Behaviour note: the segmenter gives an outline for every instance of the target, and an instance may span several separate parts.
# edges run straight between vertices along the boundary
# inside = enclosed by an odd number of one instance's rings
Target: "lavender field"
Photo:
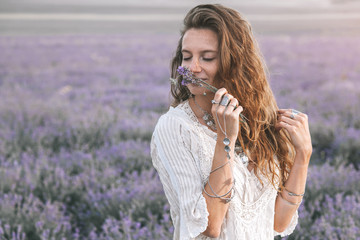
[[[151,164],[149,144],[152,132],[159,116],[167,111],[170,102],[169,89],[169,62],[177,43],[177,35],[148,35],[134,34],[112,36],[0,37],[0,239],[171,239],[173,229],[169,215],[169,208],[157,175]],[[287,239],[360,239],[360,57],[360,37],[261,37],[259,42],[270,72],[270,81],[280,108],[295,108],[309,115],[314,149],[304,201],[299,210],[300,219],[296,231]]]

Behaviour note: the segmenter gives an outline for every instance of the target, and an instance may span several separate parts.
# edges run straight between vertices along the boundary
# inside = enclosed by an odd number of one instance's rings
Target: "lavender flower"
[[[182,76],[182,80],[181,84],[183,85],[187,85],[189,83],[197,83],[196,79],[194,75],[189,69],[185,67],[179,66],[177,70],[178,73]]]
[[[190,83],[195,84],[196,84],[199,86],[204,87],[213,92],[214,93],[215,93],[219,90],[217,88],[211,85],[199,78],[195,77],[195,76],[187,67],[179,66],[177,70],[177,71],[180,75],[182,78],[181,84],[185,86]],[[170,81],[174,84],[176,85],[178,81],[177,80],[177,79],[170,78]]]

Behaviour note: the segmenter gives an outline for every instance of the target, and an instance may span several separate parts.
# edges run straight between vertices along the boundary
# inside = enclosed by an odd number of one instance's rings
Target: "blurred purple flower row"
[[[0,37],[0,94],[2,98],[0,104],[0,239],[170,239],[173,231],[167,202],[157,175],[151,164],[149,144],[152,132],[158,118],[169,107],[169,62],[177,41],[177,36],[118,35],[112,36],[11,37]],[[360,88],[356,85],[360,75],[360,63],[356,56],[360,54],[359,38],[293,37],[267,37],[260,39],[260,46],[266,58],[270,73],[270,81],[281,108],[295,108],[309,115],[314,148],[306,191],[306,196],[299,213],[302,219],[291,239],[360,239],[359,186],[360,115],[359,110]]]

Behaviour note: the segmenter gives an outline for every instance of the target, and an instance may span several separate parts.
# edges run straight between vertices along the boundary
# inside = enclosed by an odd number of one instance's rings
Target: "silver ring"
[[[299,114],[300,112],[294,109],[291,109],[291,113],[295,115]]]
[[[212,101],[211,99],[211,103],[214,104],[219,104],[219,102],[218,102],[213,99]]]
[[[292,113],[290,116],[291,119],[295,119],[295,115]]]
[[[221,106],[227,106],[229,102],[229,98],[225,95],[222,99],[220,103]]]

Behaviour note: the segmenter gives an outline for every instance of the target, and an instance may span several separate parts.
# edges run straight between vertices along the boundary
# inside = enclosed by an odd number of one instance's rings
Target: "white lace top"
[[[178,240],[197,239],[211,239],[201,234],[207,229],[208,219],[208,213],[205,199],[202,194],[202,187],[210,172],[216,143],[217,134],[199,122],[189,105],[188,101],[184,101],[175,108],[171,107],[167,113],[160,117],[154,131],[151,142],[151,155],[154,166],[157,170],[170,206],[170,212],[174,227],[174,239]],[[274,236],[280,234],[284,236],[292,233],[297,224],[298,216],[297,211],[287,229],[281,233],[274,232],[274,211],[277,192],[269,181],[262,177],[264,184],[263,186],[253,172],[249,172],[246,166],[242,163],[241,156],[236,155],[233,170],[236,181],[235,190],[235,196],[229,204],[229,208],[221,228],[219,239],[225,240],[260,239],[274,239]]]

